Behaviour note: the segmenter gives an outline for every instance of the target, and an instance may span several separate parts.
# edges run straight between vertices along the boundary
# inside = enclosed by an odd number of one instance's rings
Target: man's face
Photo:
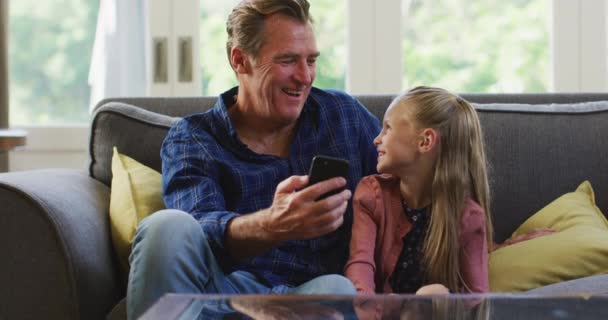
[[[240,88],[245,94],[239,103],[247,107],[252,107],[258,115],[280,124],[291,124],[297,120],[308,96],[315,77],[316,61],[319,54],[317,49],[312,27],[310,23],[303,23],[280,14],[275,14],[266,19],[264,29],[264,40],[256,58],[250,56],[246,57],[251,65],[250,72],[240,78]]]

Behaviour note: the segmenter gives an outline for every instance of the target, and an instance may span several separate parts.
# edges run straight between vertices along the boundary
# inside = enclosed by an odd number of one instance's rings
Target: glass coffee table
[[[441,296],[389,295],[348,296],[340,295],[200,295],[169,294],[164,296],[143,315],[140,319],[177,319],[181,320],[200,319],[262,319],[266,320],[285,319],[432,319],[553,319],[608,319],[608,295],[598,295],[542,296],[515,294],[464,295],[456,294]]]

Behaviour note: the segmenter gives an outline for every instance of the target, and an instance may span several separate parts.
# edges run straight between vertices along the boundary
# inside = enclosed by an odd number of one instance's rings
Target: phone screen
[[[313,158],[309,173],[309,185],[312,185],[321,181],[336,177],[342,177],[347,178],[349,166],[349,162],[343,159],[318,155]],[[329,192],[316,199],[319,200],[340,192],[346,188],[344,187]]]

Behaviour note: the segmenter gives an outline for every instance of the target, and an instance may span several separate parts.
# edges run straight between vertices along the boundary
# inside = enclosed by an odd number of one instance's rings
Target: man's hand
[[[344,178],[332,178],[307,187],[308,183],[308,176],[292,176],[281,182],[277,187],[271,207],[254,213],[242,215],[233,219],[229,222],[225,238],[225,245],[232,258],[237,261],[258,255],[268,250],[282,241],[310,239],[322,236],[338,229],[343,224],[343,215],[346,210],[348,201],[352,195],[348,189],[319,201],[314,200],[329,191],[343,187],[346,183]]]
[[[342,220],[352,193],[346,189],[339,193],[318,201],[314,200],[329,191],[340,188],[346,185],[346,180],[340,177],[330,179],[308,186],[308,176],[292,176],[281,182],[277,187],[271,207],[265,213],[265,217],[261,221],[261,225],[264,230],[271,234],[273,238],[279,241],[298,239],[299,240],[316,238],[334,231],[342,225]]]

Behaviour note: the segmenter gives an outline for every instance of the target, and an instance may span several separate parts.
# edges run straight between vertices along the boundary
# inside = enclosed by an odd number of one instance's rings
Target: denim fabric
[[[237,271],[227,274],[222,270],[209,246],[207,238],[197,221],[188,214],[179,210],[167,209],[155,213],[142,221],[137,230],[130,259],[131,266],[127,296],[127,314],[129,319],[136,319],[165,293],[216,294],[323,294],[327,293],[344,294],[353,294],[357,291],[349,280],[339,275],[327,275],[309,281],[297,287],[292,287],[284,285],[270,286],[265,281],[246,271]],[[192,305],[186,314],[204,315],[209,318],[213,315],[221,315],[230,313],[232,309],[224,304],[212,302],[198,302]]]

